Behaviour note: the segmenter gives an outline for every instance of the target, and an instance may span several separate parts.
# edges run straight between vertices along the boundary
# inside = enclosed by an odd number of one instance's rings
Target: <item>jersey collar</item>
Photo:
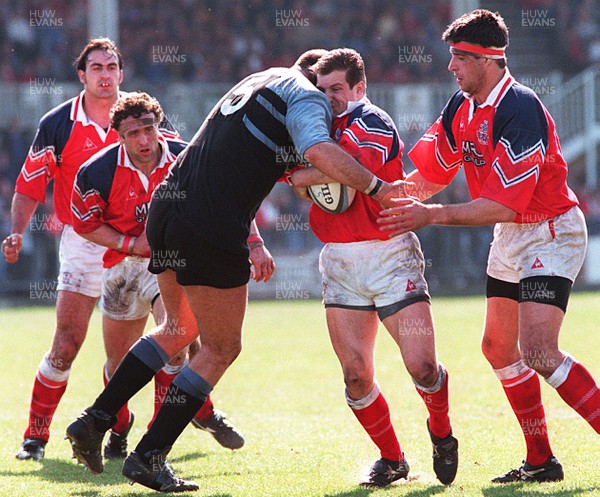
[[[477,107],[483,107],[488,106],[497,107],[500,102],[508,90],[512,85],[515,81],[507,67],[505,73],[503,77],[493,89],[488,96],[485,101],[481,104],[477,105]],[[473,108],[475,103],[472,96],[464,92],[463,93],[466,98],[471,101],[471,105]]]
[[[75,122],[80,122],[84,126],[88,126],[90,125],[95,127],[97,131],[99,136],[105,141],[107,136],[110,131],[110,126],[108,130],[104,130],[100,125],[90,119],[85,112],[83,105],[83,98],[85,90],[82,90],[79,94],[75,99],[71,108],[70,119]],[[119,98],[127,94],[123,92],[119,92]]]
[[[346,111],[343,112],[337,116],[335,117],[339,118],[349,114],[354,111],[358,107],[363,105],[370,104],[370,102],[366,96],[357,101],[349,101],[348,104]]]

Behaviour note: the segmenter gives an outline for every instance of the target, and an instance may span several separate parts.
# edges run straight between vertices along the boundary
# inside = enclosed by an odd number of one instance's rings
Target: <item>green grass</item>
[[[599,466],[600,442],[594,431],[563,403],[550,386],[542,385],[554,451],[565,467],[566,482],[538,485],[491,486],[488,479],[519,464],[524,455],[524,444],[516,422],[499,385],[479,350],[484,306],[484,298],[434,299],[439,357],[450,371],[451,413],[455,435],[459,438],[461,462],[456,482],[448,489],[437,483],[431,467],[430,445],[425,426],[426,412],[400,360],[400,354],[385,331],[380,334],[377,346],[377,377],[391,407],[396,430],[411,466],[411,480],[386,490],[370,491],[357,487],[358,475],[379,456],[345,404],[340,368],[329,343],[321,304],[314,301],[251,302],[246,320],[243,352],[214,391],[215,404],[227,412],[246,437],[246,446],[238,452],[225,451],[207,434],[188,427],[171,452],[171,464],[179,475],[197,480],[201,488],[194,495],[210,497],[378,497],[483,496],[487,497],[600,496]],[[0,496],[55,497],[131,496],[158,495],[138,485],[131,488],[120,474],[121,463],[108,462],[104,473],[96,478],[71,461],[69,444],[62,439],[65,427],[102,390],[101,370],[104,359],[99,314],[95,312],[88,337],[74,366],[69,387],[57,411],[44,463],[16,461],[14,455],[25,427],[32,381],[38,364],[50,341],[54,320],[52,308],[29,308],[0,311],[0,379]],[[579,293],[572,298],[560,345],[579,359],[600,380],[599,344],[600,295]],[[148,386],[130,402],[138,420],[129,437],[134,444],[142,435],[152,407],[152,390]]]

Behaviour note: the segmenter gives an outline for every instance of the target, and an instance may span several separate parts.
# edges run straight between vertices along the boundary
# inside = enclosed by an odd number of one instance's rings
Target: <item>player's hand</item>
[[[151,252],[146,236],[146,231],[144,230],[136,239],[133,247],[132,254],[143,257],[149,257]]]
[[[292,186],[293,190],[296,195],[302,199],[308,201],[312,202],[312,200],[308,192],[308,188],[306,187]]]
[[[19,255],[23,245],[23,236],[17,233],[13,233],[15,234],[8,235],[2,242],[1,246],[3,255],[5,259],[8,263],[15,263],[18,261]]]
[[[258,282],[261,281],[268,282],[274,272],[276,267],[272,256],[262,242],[256,242],[251,244],[250,249],[251,275],[252,279]]]
[[[403,198],[408,198],[410,197],[407,192],[416,185],[413,183],[401,180],[397,180],[391,183],[384,182],[379,192],[373,197],[380,202],[383,207],[387,208],[395,206],[395,200]]]
[[[424,226],[431,224],[430,210],[427,205],[421,203],[413,198],[398,198],[393,200],[392,206],[380,211],[380,218],[376,219],[380,230],[390,232],[390,236],[394,236],[419,229]]]

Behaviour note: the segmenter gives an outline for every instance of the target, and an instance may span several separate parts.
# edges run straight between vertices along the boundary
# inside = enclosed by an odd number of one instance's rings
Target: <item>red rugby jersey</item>
[[[40,202],[45,202],[47,185],[53,179],[55,180],[54,191],[54,208],[57,216],[63,224],[72,224],[70,205],[71,193],[75,176],[80,166],[96,153],[105,147],[118,142],[118,133],[110,127],[107,132],[87,117],[82,105],[83,91],[77,96],[56,107],[43,116],[32,144],[15,186],[15,191]]]
[[[15,191],[40,202],[45,202],[47,186],[54,178],[54,208],[57,216],[63,224],[73,224],[70,206],[72,189],[76,174],[81,165],[102,149],[118,142],[118,134],[112,127],[106,131],[88,118],[82,106],[84,90],[79,95],[54,108],[42,117],[27,157],[15,184]],[[168,138],[181,138],[166,119],[160,125],[161,131]],[[127,95],[121,91],[120,96]]]
[[[477,106],[472,98],[460,91],[454,94],[438,119],[408,154],[424,178],[436,184],[445,185],[450,183],[462,165],[465,170],[465,175],[472,198],[484,197],[505,205],[518,213],[515,219],[516,223],[536,223],[561,214],[578,204],[577,197],[567,184],[567,165],[563,157],[553,119],[532,90],[516,82],[507,70],[503,78],[493,90],[483,104]]]
[[[381,109],[372,104],[365,98],[350,104],[348,110],[334,120],[331,134],[341,147],[350,154],[366,168],[385,181],[393,181],[405,178],[401,158],[404,145],[390,116]],[[330,214],[313,204],[310,208],[309,219],[310,225],[316,236],[323,242],[346,243],[389,238],[389,233],[381,232],[376,221],[382,208],[379,202],[361,192],[357,192],[353,202],[345,212],[338,214]]]
[[[167,139],[159,133],[159,143],[162,149],[161,159],[149,178],[132,164],[123,146],[116,144],[106,148],[83,165],[77,174],[72,194],[71,207],[74,230],[80,234],[92,232],[105,224],[125,235],[138,236],[144,231],[150,202],[153,191],[168,173],[169,168],[179,154],[187,144],[180,140]],[[112,267],[126,257],[126,253],[108,248],[103,257],[104,267]]]

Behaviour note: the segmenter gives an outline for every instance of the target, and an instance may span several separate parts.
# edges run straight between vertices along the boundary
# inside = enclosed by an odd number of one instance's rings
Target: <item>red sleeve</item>
[[[459,150],[451,144],[446,134],[440,117],[429,129],[410,151],[408,155],[424,178],[429,181],[441,185],[448,185],[453,179],[462,164],[462,158]]]
[[[47,126],[41,123],[16,182],[15,191],[33,199],[39,202],[45,202],[47,185],[54,176],[57,164],[55,150],[53,131]]]
[[[73,225],[74,230],[80,234],[89,233],[97,229],[104,224],[104,211],[106,207],[106,203],[101,196],[99,191],[89,184],[86,173],[86,169],[82,166],[77,175],[71,197],[71,206]]]

